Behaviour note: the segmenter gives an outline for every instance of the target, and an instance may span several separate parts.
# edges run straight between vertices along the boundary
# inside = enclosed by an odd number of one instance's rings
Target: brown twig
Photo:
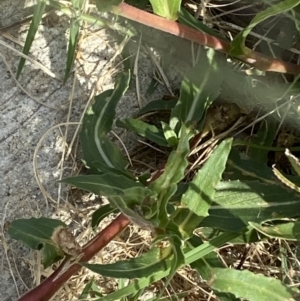
[[[145,25],[171,34],[197,43],[214,49],[230,55],[231,46],[229,42],[210,35],[174,21],[168,20],[158,16],[136,8],[125,3],[122,3],[113,9],[113,13],[117,14],[126,18]],[[282,73],[286,73],[296,75],[300,74],[300,65],[290,63],[269,57],[257,52],[247,49],[248,55],[237,56],[237,58],[263,71],[270,71]]]
[[[81,264],[75,264],[68,266],[70,257],[66,257],[57,270],[40,284],[40,285],[23,295],[18,301],[48,301],[62,286],[72,275],[78,272],[81,268]],[[82,251],[83,257],[79,260],[82,262],[87,262],[112,240],[112,239],[126,228],[130,222],[122,213],[116,219],[103,230],[97,234],[97,236],[84,246]]]

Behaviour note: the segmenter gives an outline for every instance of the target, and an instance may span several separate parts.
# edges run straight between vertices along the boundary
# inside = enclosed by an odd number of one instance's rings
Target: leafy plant
[[[43,250],[43,263],[46,267],[64,257],[58,269],[40,285],[20,298],[19,301],[40,300],[49,300],[66,281],[83,266],[106,277],[121,278],[119,289],[103,297],[91,279],[79,298],[86,298],[93,287],[97,300],[106,301],[141,295],[144,289],[155,281],[165,278],[167,285],[180,268],[190,265],[202,276],[221,300],[239,300],[244,297],[250,300],[297,300],[298,290],[274,279],[248,271],[241,271],[225,267],[218,259],[215,250],[227,243],[242,244],[258,241],[267,237],[275,237],[298,240],[299,232],[300,200],[298,194],[300,188],[274,168],[274,172],[280,181],[273,175],[272,169],[261,164],[266,158],[266,149],[254,151],[259,161],[242,157],[241,153],[233,148],[235,141],[230,137],[220,142],[196,172],[190,169],[193,153],[204,129],[207,111],[221,92],[227,77],[227,62],[224,56],[212,49],[204,50],[198,62],[186,75],[182,82],[179,100],[167,105],[154,102],[141,109],[141,113],[163,108],[171,110],[169,121],[155,125],[133,119],[119,120],[114,125],[128,129],[156,144],[170,150],[164,166],[152,176],[135,174],[127,169],[129,163],[108,135],[114,124],[116,106],[129,87],[130,70],[120,73],[115,80],[115,87],[96,96],[92,106],[85,115],[80,136],[84,163],[90,174],[63,179],[63,183],[106,197],[110,204],[96,210],[92,217],[92,227],[96,230],[102,219],[112,212],[119,213],[115,220],[85,245],[81,247],[62,221],[44,218],[12,221],[8,230],[9,234],[34,249]],[[173,33],[176,26],[181,28],[183,37],[228,53],[231,49],[229,43],[211,33],[210,29],[187,16],[185,11],[179,11],[180,1],[151,1],[155,13],[172,20],[166,20],[137,9],[117,0],[95,2],[99,10],[107,10],[142,23],[140,16],[133,13],[140,12],[145,24],[157,28],[155,21],[160,20],[160,29]],[[154,237],[150,250],[135,258],[110,264],[92,264],[88,261],[126,227],[131,221],[152,231]],[[65,80],[69,75],[77,44],[81,20],[92,20],[91,16],[79,13],[83,6],[83,1],[71,1],[76,14],[72,16]],[[46,3],[71,15],[71,9],[55,0],[38,2],[24,50],[28,52]],[[251,52],[243,52],[245,62],[256,57],[256,66],[266,70],[266,58]],[[271,123],[270,128],[258,136],[258,142],[263,142],[270,147],[275,130]],[[277,11],[266,11],[255,19],[244,35],[257,23]],[[287,156],[299,177],[299,161],[287,151]],[[281,62],[288,72],[295,73],[300,68]],[[124,278],[131,280],[127,287],[122,284]],[[202,239],[194,233],[198,228],[202,232]],[[296,2],[289,1],[288,9],[295,6]],[[282,185],[281,181],[295,190],[290,190]],[[188,25],[173,23],[177,19]],[[25,61],[20,61],[19,74]],[[163,297],[163,290],[156,298]],[[200,67],[206,72],[199,73]],[[272,59],[267,59],[267,63],[272,63]]]
[[[12,237],[21,240],[29,246],[34,247],[30,241],[43,242],[55,246],[47,256],[47,264],[55,262],[63,253],[66,257],[64,273],[71,270],[72,266],[81,265],[107,277],[136,279],[132,284],[104,297],[100,297],[99,300],[114,300],[128,296],[141,290],[154,281],[166,277],[170,280],[177,270],[187,264],[191,264],[203,259],[216,248],[239,237],[243,237],[246,231],[254,229],[267,235],[270,231],[264,230],[259,224],[274,219],[274,212],[278,212],[275,220],[298,215],[299,199],[279,186],[266,185],[255,180],[243,182],[227,181],[220,182],[231,147],[232,139],[225,140],[217,147],[204,165],[197,173],[191,181],[185,182],[185,189],[178,194],[179,184],[184,180],[189,163],[190,142],[201,129],[201,121],[211,101],[207,102],[206,88],[210,86],[209,77],[200,91],[184,95],[174,108],[170,118],[170,123],[176,131],[173,135],[177,142],[170,154],[165,166],[158,177],[151,180],[148,186],[139,181],[137,177],[126,170],[126,163],[114,144],[106,136],[113,123],[115,106],[128,87],[129,74],[125,72],[117,78],[114,90],[106,91],[96,97],[93,107],[86,113],[81,134],[85,164],[90,170],[91,174],[65,179],[64,182],[99,195],[105,195],[110,202],[110,207],[100,213],[95,211],[94,226],[99,222],[99,217],[103,217],[114,210],[120,211],[124,225],[128,225],[128,219],[142,226],[151,229],[156,235],[151,250],[137,258],[106,265],[90,264],[85,259],[93,241],[84,247],[71,252],[59,241],[54,239],[54,234],[60,224],[52,226],[53,221],[43,218],[39,220],[19,220],[12,222],[9,232]],[[207,275],[207,279],[214,289],[254,300],[258,296],[243,294],[240,281],[233,281],[234,277],[241,279],[239,274],[225,268],[216,268],[211,266]],[[200,239],[200,245],[192,245],[189,241],[194,238],[193,231],[199,227],[208,227],[225,231],[204,244]],[[279,281],[266,281],[269,290],[259,292],[262,300],[269,298],[270,291],[277,290],[279,300],[287,296],[293,301],[295,291],[291,289],[287,290]],[[264,276],[257,276],[250,272],[242,272],[243,281],[256,285],[260,284]],[[278,190],[275,194],[278,198],[280,191],[289,199],[289,208],[282,198],[275,200],[274,189]],[[287,227],[279,226],[285,233],[297,225],[295,223]],[[193,80],[192,76],[183,81],[182,89]],[[45,230],[33,228],[38,222],[44,225]],[[163,247],[157,243],[168,240],[169,244]],[[19,300],[29,300],[30,293],[24,296]],[[200,107],[203,114],[193,114],[193,108],[199,112]],[[55,290],[52,286],[53,291],[46,293],[48,299]],[[23,230],[30,227],[25,233],[20,231],[20,222]],[[114,151],[109,152],[107,148],[108,144]],[[229,277],[218,276],[223,273]],[[216,68],[207,64],[207,68]],[[48,245],[44,245],[44,254]],[[216,280],[221,277],[223,283]],[[240,161],[237,166],[244,166]],[[115,235],[123,228],[118,228]],[[98,236],[104,235],[101,231]],[[169,139],[165,138],[167,145]],[[263,206],[269,202],[269,206]],[[58,278],[64,274],[55,276]]]
[[[244,43],[247,36],[253,27],[269,17],[294,8],[297,10],[299,6],[299,1],[291,0],[286,0],[279,4],[275,5],[258,15],[248,27],[230,43],[223,38],[216,32],[201,22],[192,17],[184,9],[180,7],[181,0],[168,1],[156,0],[150,0],[154,11],[158,16],[148,13],[138,8],[147,6],[146,1],[134,0],[128,0],[124,2],[117,0],[96,0],[96,5],[99,11],[109,11],[115,14],[145,25],[183,38],[231,55],[255,67],[260,70],[294,74],[295,75],[299,74],[300,70],[299,65],[293,64],[269,57],[265,56],[260,53],[245,48]],[[28,54],[47,4],[71,17],[67,60],[64,81],[68,80],[77,49],[78,39],[81,22],[85,21],[89,23],[111,28],[127,35],[136,35],[137,31],[132,28],[126,28],[122,25],[113,23],[107,20],[98,18],[85,13],[83,8],[84,0],[72,0],[70,5],[65,5],[57,0],[39,0],[34,13],[23,50],[23,54]],[[21,57],[18,69],[17,75],[18,77],[21,73],[25,63],[25,59]],[[178,19],[179,23],[174,21]]]

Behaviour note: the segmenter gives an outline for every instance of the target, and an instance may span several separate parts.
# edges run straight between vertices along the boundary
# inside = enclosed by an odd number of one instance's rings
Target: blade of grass
[[[30,26],[28,32],[23,50],[23,54],[28,55],[30,49],[37,31],[46,7],[46,3],[43,1],[39,1],[36,6],[34,12]],[[19,77],[24,66],[25,62],[25,58],[21,57],[18,67],[17,74],[17,78]]]
[[[79,39],[80,28],[81,26],[80,19],[76,16],[71,19],[70,25],[70,29],[69,40],[67,58],[65,74],[64,79],[64,84],[65,84],[70,75],[70,72],[74,61],[77,48]],[[76,11],[82,9],[84,2],[84,0],[72,0],[72,3],[73,7]]]

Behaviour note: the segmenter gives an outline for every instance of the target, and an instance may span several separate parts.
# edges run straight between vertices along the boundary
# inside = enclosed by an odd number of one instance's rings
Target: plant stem
[[[72,275],[76,273],[80,270],[82,266],[78,263],[68,266],[69,261],[71,257],[66,257],[55,272],[35,288],[23,295],[18,301],[48,301],[62,286]],[[83,257],[79,260],[82,262],[86,262],[94,256],[104,247],[116,236],[126,228],[130,222],[127,217],[122,214],[120,214],[115,220],[99,233],[89,242],[84,246],[82,251]],[[62,270],[67,269],[64,271]]]
[[[112,12],[131,20],[145,25],[171,34],[197,43],[214,49],[230,55],[231,47],[230,43],[227,41],[205,33],[174,21],[166,19],[131,6],[123,2],[112,9]],[[286,73],[296,75],[300,73],[300,65],[293,64],[269,57],[257,52],[251,50],[247,48],[247,54],[249,51],[249,55],[243,55],[237,56],[237,58],[263,71],[270,71],[282,73]]]
[[[214,49],[230,55],[231,47],[230,43],[227,41],[192,28],[174,21],[168,20],[158,16],[136,8],[125,3],[122,3],[117,6],[112,7],[112,13],[159,30],[197,43]],[[255,67],[260,70],[291,74],[296,75],[300,74],[300,65],[290,63],[280,60],[272,58],[246,48],[247,52],[249,52],[249,56],[242,55],[235,57]],[[88,14],[83,14],[79,17],[90,24],[97,24],[104,27],[109,27],[127,34],[133,35],[137,34],[131,30],[125,29],[117,23],[115,24],[108,21],[98,19]],[[72,16],[72,10],[68,7],[55,0],[45,0],[47,5],[49,5],[59,10],[69,16]]]

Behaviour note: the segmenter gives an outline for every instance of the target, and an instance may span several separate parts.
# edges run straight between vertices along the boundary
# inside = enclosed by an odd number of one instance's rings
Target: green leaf
[[[170,259],[168,260],[170,253],[166,251],[165,255],[163,250],[159,248],[154,248],[146,253],[136,258],[132,258],[128,260],[122,261],[118,261],[112,264],[94,264],[82,263],[80,264],[94,272],[106,277],[121,278],[130,279],[146,277],[150,277],[158,272],[164,271],[170,267]]]
[[[280,224],[275,224],[271,226],[264,226],[260,224],[253,222],[249,222],[249,225],[255,229],[268,237],[284,239],[294,241],[299,241],[300,239],[300,223],[299,221],[291,222],[286,222],[282,221],[284,222]]]
[[[267,238],[263,235],[254,229],[250,227],[248,227],[246,231],[240,236],[233,240],[231,240],[231,244],[235,245],[242,244],[242,245],[247,244],[254,243],[260,241],[267,240]],[[201,235],[205,240],[209,240],[215,238],[225,232],[214,228],[202,227],[201,230]]]
[[[300,187],[291,181],[276,168],[273,165],[273,170],[274,174],[278,179],[280,181],[288,187],[293,190],[294,190],[299,193],[300,191]]]
[[[61,182],[73,185],[78,188],[92,192],[97,195],[103,195],[107,196],[114,195],[125,195],[126,189],[134,188],[134,187],[147,189],[140,183],[119,174],[105,173],[107,174],[95,175],[82,175],[74,177],[67,178],[62,180]]]
[[[231,181],[229,182],[220,182],[217,186],[214,201],[209,211],[209,216],[202,221],[199,226],[204,227],[212,227],[226,231],[239,231],[248,226],[249,221],[259,223],[267,220],[285,218],[300,216],[300,199],[299,194],[280,185],[265,184],[258,181],[249,181],[244,183],[237,181]]]
[[[13,238],[20,241],[32,249],[37,250],[43,249],[43,261],[44,268],[46,268],[55,262],[61,259],[64,255],[64,254],[60,247],[53,238],[53,235],[56,230],[62,227],[67,227],[62,221],[58,220],[41,217],[42,218],[19,219],[12,222],[9,227],[8,230],[9,235]]]
[[[176,150],[172,151],[165,166],[164,172],[160,177],[150,184],[149,188],[153,191],[157,193],[159,212],[159,217],[160,225],[163,229],[169,221],[168,216],[166,209],[167,204],[169,200],[176,191],[177,189],[177,184],[183,179],[185,174],[185,170],[188,164],[187,157],[189,153],[189,130],[183,125],[181,129],[179,141]]]
[[[97,227],[102,220],[110,214],[115,212],[118,211],[112,208],[111,208],[110,204],[109,204],[102,206],[93,213],[92,218],[92,227],[94,230],[96,226]]]
[[[216,252],[211,252],[205,256],[192,263],[191,262],[191,267],[197,270],[197,271],[201,276],[204,280],[208,280],[210,276],[211,270],[213,268],[224,268],[225,266],[223,262],[221,261]],[[188,250],[192,250],[197,247],[203,245],[203,241],[197,236],[194,235],[188,242],[187,245],[186,249]]]
[[[116,125],[119,127],[125,128],[133,131],[139,135],[146,138],[151,141],[161,146],[165,147],[169,146],[164,136],[163,130],[159,129],[155,126],[154,125],[150,125],[142,121],[135,119],[131,119],[129,118],[122,121],[121,120],[117,120]]]
[[[182,248],[182,242],[180,237],[174,233],[170,238],[170,239],[172,246],[173,254],[174,256],[172,261],[171,268],[170,272],[168,276],[168,283],[169,283],[180,267],[185,265],[185,259],[184,254]]]
[[[235,170],[229,170],[230,173],[226,173],[226,177],[231,180],[231,184],[228,182],[222,182],[218,184],[214,201],[209,212],[210,216],[206,217],[200,224],[201,227],[210,227],[227,231],[235,231],[247,226],[249,221],[257,222],[258,223],[275,218],[296,217],[300,215],[299,206],[299,194],[281,185],[281,184],[273,174],[272,169],[263,164],[249,158],[241,158],[236,150],[232,150],[228,161],[229,165],[234,167]],[[176,192],[170,201],[171,203],[179,204],[180,198],[186,190],[188,185],[182,182],[178,187]],[[221,189],[222,185],[228,185],[228,189]],[[292,177],[292,181],[296,182],[296,177]],[[244,180],[244,184],[240,182],[240,179]],[[259,181],[253,181],[253,179],[259,179]]]
[[[252,30],[253,28],[263,21],[273,16],[280,14],[282,14],[290,10],[300,4],[300,0],[287,0],[283,1],[278,2],[280,3],[270,5],[268,8],[261,12],[256,15],[248,26],[241,32],[235,37],[231,44],[232,47],[231,54],[232,55],[236,56],[237,55],[247,54],[250,50],[245,47],[245,42],[248,35]]]
[[[248,157],[244,154],[240,153],[233,149],[232,150],[229,157],[227,162],[229,167],[234,169],[232,170],[228,169],[229,173],[226,175],[228,179],[233,180],[249,181],[250,180],[257,179],[263,182],[268,183],[274,185],[278,185],[279,183],[277,176],[274,175],[275,168],[272,169],[265,164]],[[296,186],[300,186],[300,179],[298,176],[284,175],[284,177],[288,179],[289,182],[292,182],[293,189]]]
[[[65,74],[64,78],[64,82],[65,84],[68,78],[69,78],[72,66],[74,62],[76,50],[77,48],[79,37],[79,33],[81,25],[80,19],[76,16],[70,19],[70,25],[69,41],[68,45],[67,58]],[[84,2],[84,0],[72,0],[72,4],[73,8],[77,15],[78,12],[79,14],[83,6]]]
[[[300,164],[299,159],[292,155],[288,149],[285,152],[285,154],[287,157],[293,168],[296,173],[297,173],[298,177],[300,177]]]
[[[95,102],[92,109],[88,110],[84,117],[82,129],[80,137],[83,153],[83,158],[86,165],[90,168],[92,173],[97,173],[113,169],[124,170],[127,163],[119,149],[105,136],[111,130],[115,114],[115,109],[117,104],[127,89],[129,84],[129,73],[121,73],[116,80],[115,89],[106,91],[95,97]]]
[[[161,279],[168,276],[171,270],[171,266],[167,270],[158,272],[152,276],[139,279],[134,281],[122,289],[112,293],[102,298],[94,300],[97,301],[112,301],[120,299],[136,293],[137,290],[140,290]],[[205,256],[219,247],[233,239],[241,235],[237,233],[224,233],[224,234],[210,241],[205,243],[198,247],[188,252],[184,255],[186,264],[190,264],[195,261]]]
[[[180,9],[181,4],[181,0],[149,0],[153,8],[154,13],[160,16],[174,21],[178,19],[178,17]]]
[[[174,108],[177,102],[177,100],[154,100],[145,105],[138,113],[139,116],[150,112],[157,111],[168,111]]]
[[[164,136],[168,143],[168,145],[173,146],[177,146],[178,142],[178,138],[177,135],[173,129],[166,123],[162,121],[161,122],[163,130]]]
[[[89,295],[90,295],[90,297],[98,296],[102,297],[102,295],[99,289],[95,283],[94,277],[92,277],[85,286],[81,294],[80,295],[78,300],[80,301],[81,300],[85,301],[87,300]]]
[[[112,207],[118,209],[135,223],[144,226],[152,226],[152,224],[144,219],[138,212],[137,207],[148,197],[153,196],[153,192],[149,189],[143,186],[141,183],[128,178],[120,174],[107,173],[100,175],[86,175],[63,179],[62,182],[76,186],[78,188],[90,191],[98,195],[103,195],[107,197]]]
[[[217,32],[206,25],[202,22],[197,19],[185,9],[182,6],[178,20],[180,24],[181,23],[186,25],[192,28],[197,29],[212,36],[214,36],[220,39],[225,40],[224,37]]]
[[[244,298],[250,301],[284,301],[282,300],[291,301],[297,301],[296,297],[298,290],[290,288],[284,285],[277,279],[258,274],[255,274],[249,271],[245,270],[243,271],[231,269],[216,268],[212,270],[212,274],[210,279],[208,283],[212,288],[222,292],[226,292],[234,294],[237,298]]]
[[[234,149],[232,149],[229,158],[227,162],[229,167],[231,168],[227,177],[231,180],[237,180],[246,181],[253,180],[257,179],[266,183],[272,184],[274,185],[278,184],[278,180],[274,175],[272,169],[265,164],[254,159],[247,157],[245,154],[241,153]]]
[[[188,189],[182,196],[181,203],[192,211],[200,217],[208,216],[208,211],[214,198],[215,192],[215,187],[220,180],[225,169],[226,163],[229,153],[231,149],[232,139],[227,139],[220,144],[212,154],[202,168],[198,172],[194,178],[189,184]]]
[[[215,193],[215,187],[221,178],[221,176],[225,168],[227,158],[231,147],[232,139],[227,139],[219,145],[202,168],[188,185],[181,198],[181,204],[187,208],[178,208],[171,216],[171,218],[176,225],[178,225],[180,231],[183,239],[187,239],[191,237],[195,228],[196,228],[206,215],[208,217],[208,211],[213,201]]]
[[[197,215],[192,212],[187,208],[177,208],[174,213],[170,217],[173,223],[176,224],[183,240],[189,239],[192,236],[193,232],[197,227],[202,219]]]
[[[180,97],[175,107],[171,112],[170,127],[178,132],[181,124],[186,124],[187,127],[198,125],[199,121],[204,117],[207,109],[214,100],[216,99],[220,92],[222,83],[226,72],[221,72],[225,62],[223,57],[216,53],[213,49],[209,49],[201,56],[198,62],[188,73],[182,82],[180,92]]]
[[[272,146],[274,141],[276,137],[276,120],[273,118],[267,118],[262,121],[262,125],[258,132],[256,134],[251,141],[251,143],[264,146]],[[268,157],[269,151],[265,149],[253,148],[250,147],[250,157],[255,158],[256,161],[259,161],[264,164],[264,163],[268,161]]]
[[[23,50],[23,54],[28,55],[32,44],[40,23],[46,7],[46,3],[44,1],[40,0],[36,5],[34,11],[32,19],[26,38],[25,44]],[[19,77],[21,73],[25,63],[25,58],[21,57],[20,60],[18,67],[17,74],[17,78]]]
[[[196,270],[203,279],[207,281],[210,277],[212,268],[225,268],[224,264],[220,259],[217,253],[218,252],[212,252],[196,261],[191,264],[191,267]],[[215,291],[214,292],[216,296],[217,296],[220,301],[240,301],[240,299],[235,298],[232,294]],[[195,236],[194,236],[188,241],[189,243],[189,249],[192,249],[198,246],[203,244],[203,242],[199,237]],[[229,242],[232,243],[233,239]]]

